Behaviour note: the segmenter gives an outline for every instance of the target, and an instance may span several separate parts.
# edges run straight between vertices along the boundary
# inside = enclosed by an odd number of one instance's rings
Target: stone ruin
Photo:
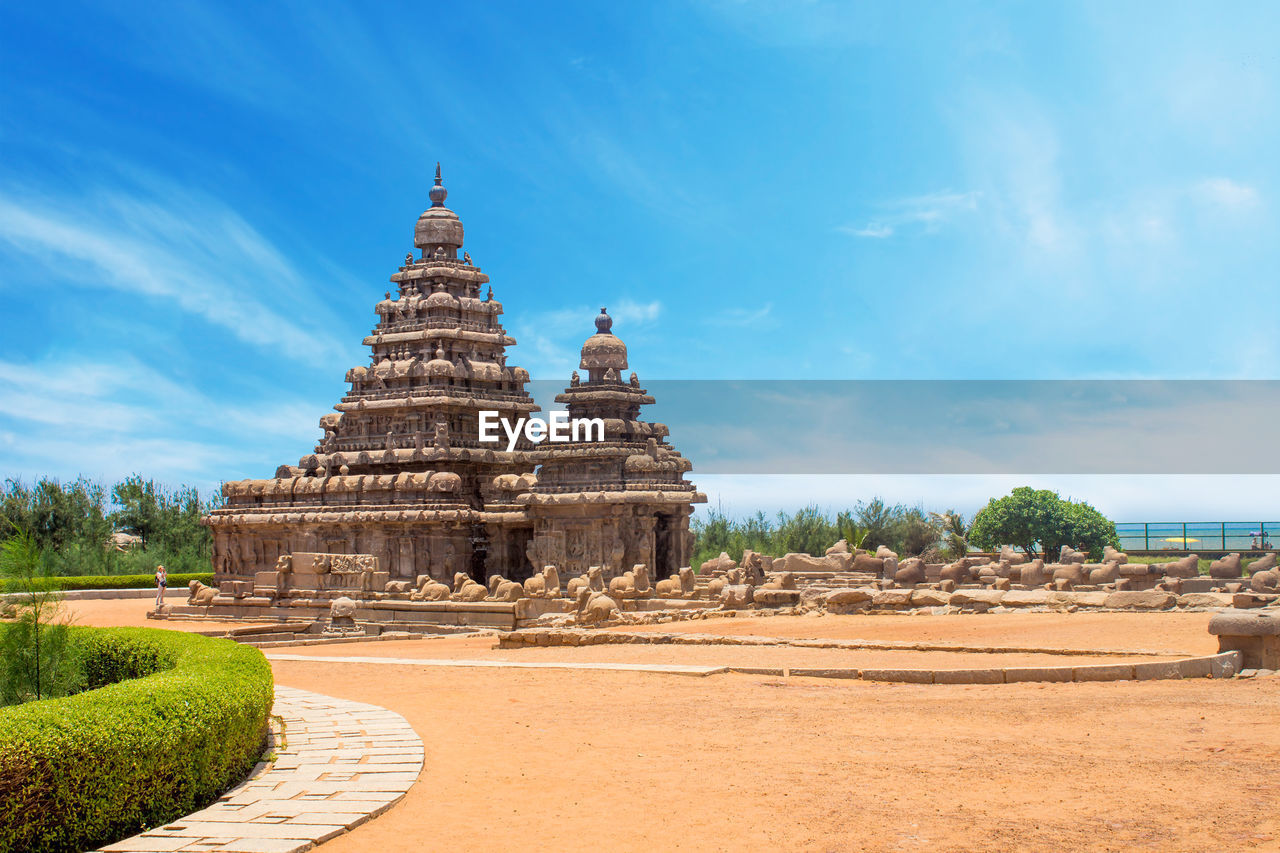
[[[694,540],[688,525],[693,505],[706,500],[684,477],[692,465],[667,442],[667,426],[640,419],[641,407],[654,403],[629,367],[626,345],[612,331],[612,320],[603,308],[581,350],[580,369],[556,401],[565,404],[570,418],[602,419],[605,440],[534,444],[521,435],[513,446],[480,442],[479,411],[494,411],[512,423],[540,409],[525,389],[530,374],[509,362],[507,348],[515,344],[498,320],[504,312],[484,274],[463,249],[463,225],[446,201],[438,165],[430,205],[416,223],[412,252],[391,278],[398,292],[377,303],[378,323],[363,343],[371,350],[369,363],[347,371],[350,390],[318,424],[323,434],[313,452],[277,469],[274,478],[228,482],[222,487],[226,503],[204,519],[212,532],[217,605],[233,616],[280,616],[279,607],[344,595],[361,602],[389,596],[424,602],[489,600],[487,580],[497,575],[521,586],[525,597],[504,586],[500,601],[546,597],[544,566],[554,566],[567,576],[595,570],[610,584],[642,565],[666,580],[688,565]]]

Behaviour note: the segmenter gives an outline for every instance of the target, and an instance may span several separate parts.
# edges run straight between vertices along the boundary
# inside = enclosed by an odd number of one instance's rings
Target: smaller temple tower
[[[655,402],[640,385],[634,371],[624,380],[628,365],[626,344],[612,332],[612,320],[603,307],[595,320],[596,332],[582,346],[580,368],[588,373],[585,382],[576,371],[569,386],[555,401],[567,405],[569,419],[602,419],[605,440],[571,442],[557,445],[544,456],[536,485],[521,499],[535,528],[527,552],[532,565],[556,564],[563,573],[576,574],[601,565],[606,578],[616,576],[640,562],[650,567],[654,577],[664,577],[689,564],[694,539],[689,527],[693,504],[707,501],[683,476],[693,465],[666,442],[668,426],[639,419],[641,407]]]

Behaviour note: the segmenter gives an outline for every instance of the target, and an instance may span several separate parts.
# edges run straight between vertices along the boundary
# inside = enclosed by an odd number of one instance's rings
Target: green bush
[[[1057,559],[1063,545],[1090,552],[1094,560],[1100,560],[1105,546],[1119,547],[1119,541],[1114,524],[1089,504],[1063,499],[1050,490],[1036,490],[1029,487],[1017,487],[1007,496],[992,500],[975,515],[970,530],[970,543],[982,549],[994,550],[1004,545],[1011,545],[1022,549],[1031,559],[1041,554],[1048,560]]]
[[[37,589],[55,589],[64,591],[110,589],[138,589],[155,588],[154,574],[135,574],[131,575],[97,576],[57,576],[37,581]],[[192,579],[208,585],[213,583],[213,572],[168,574],[168,586],[171,590],[186,587]],[[22,587],[12,580],[0,579],[0,593],[20,592]]]
[[[204,806],[245,775],[262,751],[274,688],[269,664],[258,650],[228,641],[154,628],[71,628],[72,641],[81,648],[86,686],[106,685],[70,696],[0,709],[0,851],[76,851],[92,849],[164,823]]]

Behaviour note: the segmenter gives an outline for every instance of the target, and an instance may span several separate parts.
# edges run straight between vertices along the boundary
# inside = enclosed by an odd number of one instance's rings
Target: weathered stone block
[[[1179,679],[1183,677],[1179,661],[1161,661],[1159,662],[1139,663],[1133,665],[1134,677],[1138,680],[1156,680]]]
[[[1232,596],[1224,593],[1201,592],[1184,594],[1178,597],[1177,602],[1178,606],[1184,608],[1207,608],[1230,607],[1232,603]]]
[[[934,672],[930,670],[882,669],[868,669],[862,671],[862,679],[870,681],[927,684],[933,684]]]
[[[966,607],[977,606],[990,607],[998,605],[1008,593],[1004,591],[991,589],[959,589],[951,594],[950,601],[951,606]]]
[[[981,669],[941,670],[935,671],[933,684],[1001,684],[1005,682],[1005,675],[1003,669]]]
[[[1072,667],[1073,680],[1079,682],[1130,680],[1134,678],[1134,666],[1130,664],[1105,664],[1101,665],[1083,666]]]
[[[1178,601],[1172,594],[1155,590],[1144,591],[1121,591],[1110,594],[1105,600],[1105,607],[1112,609],[1151,610],[1160,610],[1174,607]]]
[[[1035,590],[1009,590],[1000,601],[1003,607],[1026,607],[1043,606],[1047,603],[1049,592],[1042,589]]]
[[[949,602],[952,595],[941,590],[929,589],[916,589],[912,591],[910,599],[911,605],[917,607],[927,607],[946,606]]]
[[[1017,667],[1004,669],[1005,683],[1030,682],[1071,682],[1073,678],[1073,672],[1071,667]]]
[[[880,607],[909,607],[913,590],[888,589],[876,593],[872,600],[873,606]]]

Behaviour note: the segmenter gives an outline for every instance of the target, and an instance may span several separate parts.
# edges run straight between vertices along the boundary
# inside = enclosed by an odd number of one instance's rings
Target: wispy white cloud
[[[346,349],[331,335],[302,326],[280,302],[291,300],[313,312],[323,303],[314,297],[302,276],[279,249],[230,208],[218,201],[176,191],[163,200],[143,189],[135,193],[92,188],[74,196],[0,188],[0,252],[14,252],[36,259],[53,275],[73,286],[116,290],[167,303],[223,329],[248,344],[278,350],[287,357],[312,362],[342,364]]]
[[[1261,199],[1259,191],[1254,187],[1223,177],[1215,177],[1200,182],[1193,187],[1193,194],[1201,200],[1226,210],[1238,212],[1251,211],[1260,207]]]
[[[277,465],[302,455],[319,434],[316,424],[324,409],[304,399],[284,397],[274,392],[249,395],[233,401],[217,399],[136,360],[127,358],[112,362],[86,362],[82,360],[0,361],[0,473],[39,471],[68,476],[79,474],[112,477],[136,471],[174,481],[194,476],[205,485],[241,470],[245,462],[265,455],[259,476],[269,475]]]
[[[961,215],[977,211],[981,194],[975,191],[961,193],[944,191],[923,195],[907,197],[881,205],[882,212],[864,223],[838,226],[836,230],[856,237],[876,239],[883,239],[893,236],[905,228],[914,228],[925,233],[934,233],[944,224]]]
[[[594,320],[601,307],[578,306],[524,313],[512,323],[511,330],[518,342],[517,348],[511,352],[512,361],[524,367],[535,377],[544,378],[564,377],[577,368],[580,348],[586,338],[595,333]],[[613,321],[613,333],[626,340],[630,333],[650,331],[662,314],[663,306],[660,300],[644,302],[625,298],[603,303]]]
[[[768,302],[754,308],[733,306],[720,309],[712,316],[708,318],[707,322],[715,325],[737,327],[748,327],[763,324],[771,315],[773,311],[773,302]]]

